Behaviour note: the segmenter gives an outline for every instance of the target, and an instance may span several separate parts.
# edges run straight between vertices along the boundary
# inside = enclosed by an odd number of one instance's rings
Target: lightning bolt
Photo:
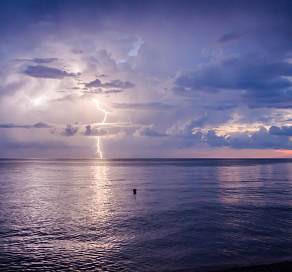
[[[35,106],[38,106],[41,102],[42,98],[38,97],[40,98],[32,99],[27,95],[23,92],[22,92],[25,97]]]
[[[107,118],[108,112],[102,108],[101,109],[100,104],[98,100],[94,99],[92,100],[96,105],[97,109],[104,113],[104,118],[102,122],[100,123],[105,123],[105,122]],[[97,145],[96,143],[97,152],[95,153],[98,153],[101,160],[102,158],[103,160],[102,146],[100,138],[100,136],[97,136]]]
[[[100,159],[103,159],[103,154],[101,150],[101,147],[100,138],[98,135],[97,140],[97,145],[96,143],[97,151],[96,153],[99,153]]]

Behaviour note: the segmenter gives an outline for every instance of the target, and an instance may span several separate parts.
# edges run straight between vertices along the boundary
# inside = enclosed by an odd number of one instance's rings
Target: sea
[[[213,271],[225,268],[292,261],[292,159],[84,159],[0,159],[0,271],[157,271]]]

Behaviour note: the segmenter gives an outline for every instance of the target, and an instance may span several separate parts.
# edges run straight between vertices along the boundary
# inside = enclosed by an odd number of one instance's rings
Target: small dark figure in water
[[[137,192],[137,190],[135,189],[133,189],[133,194],[136,194]]]

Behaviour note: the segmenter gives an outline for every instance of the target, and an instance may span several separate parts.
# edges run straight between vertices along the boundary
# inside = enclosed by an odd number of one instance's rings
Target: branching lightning
[[[102,123],[106,123],[105,122],[107,118],[108,112],[105,112],[107,111],[101,108],[100,108],[99,104],[100,105],[99,101],[95,99],[92,100],[95,102],[95,103],[98,109],[104,113],[105,115],[103,120]]]
[[[94,99],[92,100],[96,105],[97,109],[103,112],[104,114],[104,118],[102,122],[100,123],[105,123],[107,118],[108,112],[102,108],[101,109],[100,104],[98,100]],[[97,136],[97,142],[96,147],[97,149],[96,153],[98,153],[101,160],[103,157],[102,148],[101,148],[102,146],[100,138],[100,136]]]

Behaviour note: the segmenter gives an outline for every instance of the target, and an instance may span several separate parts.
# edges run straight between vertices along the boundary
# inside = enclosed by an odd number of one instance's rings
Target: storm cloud
[[[260,0],[256,1],[243,0],[239,3],[229,0],[217,1],[163,1],[112,1],[12,1],[0,2],[0,130],[0,153],[9,156],[17,154],[23,157],[52,156],[97,157],[92,147],[99,136],[104,157],[142,156],[167,157],[212,157],[229,155],[236,150],[237,156],[247,156],[249,150],[255,150],[258,156],[290,156],[292,129],[292,63],[292,9],[289,1]],[[49,146],[55,141],[64,146],[62,152]],[[289,150],[285,153],[278,153],[282,150]]]
[[[86,136],[104,136],[108,134],[108,130],[104,128],[93,127],[92,129],[91,125],[87,125],[85,128],[85,131],[82,133]]]
[[[65,71],[54,68],[47,67],[47,66],[38,65],[36,66],[27,66],[23,73],[29,76],[39,78],[59,79],[63,79],[64,77],[68,77],[77,76],[73,73],[69,73]]]
[[[172,108],[174,106],[166,104],[165,104],[158,102],[151,102],[147,103],[116,103],[112,106],[115,108],[119,109],[138,110],[167,110]]]
[[[282,128],[275,126],[271,126],[269,130],[269,133],[272,135],[279,135],[288,136],[292,136],[292,126],[282,126]]]
[[[177,94],[182,94],[187,93],[194,96],[197,92],[204,92],[217,93],[223,90],[243,91],[241,98],[238,102],[244,103],[253,108],[267,107],[282,108],[288,108],[292,105],[286,100],[291,100],[291,89],[292,83],[287,77],[292,76],[292,64],[287,61],[276,61],[262,58],[256,54],[252,54],[243,57],[226,59],[214,64],[210,64],[202,66],[196,71],[183,73],[176,78],[173,89]]]
[[[135,131],[134,135],[137,136],[154,137],[163,137],[167,136],[166,134],[162,134],[157,132],[157,131],[154,130],[154,126],[152,124],[151,126],[143,127]]]
[[[235,41],[241,38],[243,35],[242,33],[234,32],[230,33],[229,33],[222,35],[222,36],[219,40],[220,43],[230,42]]]
[[[37,123],[33,125],[28,125],[12,124],[13,123],[6,124],[4,123],[0,124],[0,128],[8,128],[6,129],[15,128],[23,128],[27,129],[36,128],[51,128],[53,127],[49,125],[41,122]]]
[[[60,134],[60,135],[65,136],[73,136],[77,133],[79,128],[77,127],[75,127],[71,125],[67,125]]]
[[[95,80],[89,83],[85,84],[85,87],[90,88],[94,87],[111,88],[117,88],[126,89],[131,88],[135,86],[134,84],[128,81],[126,81],[124,82],[118,79],[116,80],[112,80],[111,82],[103,83],[98,79]]]

